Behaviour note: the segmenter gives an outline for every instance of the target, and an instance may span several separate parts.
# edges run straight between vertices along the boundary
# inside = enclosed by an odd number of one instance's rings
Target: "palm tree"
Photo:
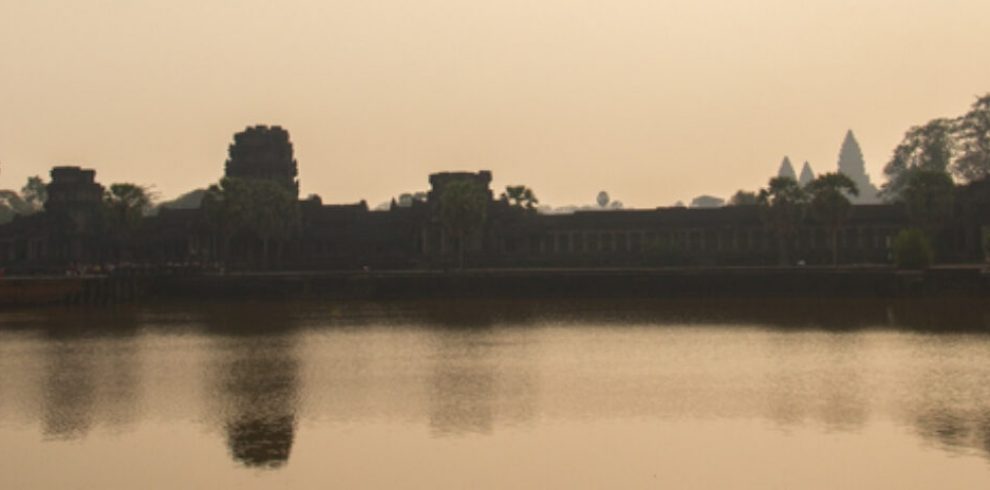
[[[237,204],[242,204],[244,200],[238,201],[232,198],[232,188],[240,185],[239,179],[224,178],[217,184],[211,185],[204,194],[201,205],[207,225],[211,231],[212,237],[212,254],[214,258],[224,261],[229,260],[230,241],[237,228],[243,224],[243,210],[238,208]]]
[[[833,266],[838,265],[838,233],[841,228],[848,218],[852,206],[848,196],[858,196],[858,189],[854,181],[843,173],[827,173],[821,175],[810,182],[805,188],[810,196],[811,211],[815,218],[824,224],[829,232]]]
[[[505,191],[501,196],[502,199],[508,202],[513,206],[527,209],[528,210],[533,210],[539,202],[531,188],[521,185],[516,186],[507,186]]]
[[[779,258],[781,265],[789,265],[788,250],[788,244],[792,239],[804,216],[806,200],[806,195],[797,181],[789,177],[775,177],[770,179],[767,187],[760,190],[758,197],[758,204],[762,210],[764,219],[774,230],[778,240],[779,252]]]
[[[108,229],[111,239],[115,242],[118,258],[121,253],[120,249],[128,238],[137,230],[146,212],[151,209],[152,199],[150,191],[146,187],[131,183],[115,183],[104,193],[104,208],[107,220]]]

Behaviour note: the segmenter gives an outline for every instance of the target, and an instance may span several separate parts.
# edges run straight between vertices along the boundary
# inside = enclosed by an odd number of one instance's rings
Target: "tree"
[[[694,198],[691,202],[691,208],[715,208],[722,207],[726,202],[722,199],[714,196],[706,195],[702,195]]]
[[[761,190],[758,196],[758,203],[762,210],[764,219],[774,230],[777,236],[779,248],[779,260],[782,265],[789,265],[788,250],[788,244],[792,239],[804,216],[806,201],[806,195],[798,183],[794,179],[786,177],[775,177],[770,179],[767,187]]]
[[[738,190],[728,201],[728,205],[732,206],[749,205],[754,205],[758,204],[758,196],[756,192],[742,190]]]
[[[507,186],[505,192],[501,195],[501,199],[505,200],[515,207],[524,208],[528,210],[534,210],[539,202],[531,188],[521,185],[515,186]]]
[[[282,254],[282,247],[285,241],[291,237],[297,229],[299,224],[299,213],[297,200],[295,194],[283,184],[271,180],[263,179],[248,179],[248,190],[249,204],[245,207],[245,224],[260,240],[262,244],[262,266],[266,268],[270,265],[271,255],[270,250],[273,243],[277,246],[276,261],[280,261]]]
[[[967,181],[974,181],[990,177],[990,93],[978,98],[967,113],[958,119],[956,126],[956,133],[959,146],[959,155],[953,167],[954,174]]]
[[[152,195],[147,187],[131,183],[113,183],[104,195],[104,202],[113,226],[122,229],[130,230],[137,227],[145,213],[150,210],[152,203]]]
[[[897,267],[908,269],[923,269],[928,267],[933,260],[933,252],[929,241],[924,232],[915,228],[902,230],[896,237],[893,244],[894,260]]]
[[[935,119],[922,126],[912,127],[905,135],[902,141],[895,149],[891,159],[885,166],[884,171],[887,181],[883,187],[882,193],[885,199],[897,201],[906,184],[908,175],[912,169],[920,169],[927,172],[934,172],[948,174],[954,151],[953,124],[949,119]]]
[[[954,185],[949,174],[943,171],[914,168],[905,173],[903,186],[898,199],[904,206],[912,222],[928,234],[929,239],[934,239],[936,231],[948,219],[952,217],[954,202]]]
[[[809,194],[811,211],[814,217],[827,227],[829,233],[833,267],[838,264],[838,233],[848,218],[851,208],[851,203],[847,195],[857,196],[859,192],[854,181],[842,173],[826,173],[812,180],[805,188]]]
[[[238,199],[234,197],[247,191],[233,189],[237,187],[243,187],[242,180],[233,178],[224,178],[217,184],[211,185],[204,194],[201,205],[207,224],[211,231],[212,239],[212,254],[214,258],[219,258],[224,261],[229,260],[230,242],[233,235],[244,222],[244,210],[239,207],[248,204],[246,199]]]
[[[47,187],[40,176],[29,177],[21,192],[24,201],[35,211],[39,211],[43,209],[48,196]]]
[[[609,194],[605,191],[600,191],[596,197],[596,201],[600,208],[605,208],[609,205],[610,199]]]
[[[486,193],[479,184],[472,180],[462,179],[449,182],[444,188],[440,197],[439,206],[439,215],[442,223],[449,233],[457,239],[459,268],[463,269],[466,238],[484,225],[486,217],[487,207],[487,200]]]
[[[274,243],[278,248],[275,259],[281,259],[283,243],[292,236],[299,226],[299,213],[298,204],[292,190],[279,182],[263,179],[255,179],[223,178],[220,183],[209,188],[203,198],[204,213],[214,236],[214,243],[222,243],[222,254],[225,260],[229,259],[230,240],[239,232],[244,232],[254,235],[262,243],[260,266],[268,267],[271,257],[271,247]]]
[[[109,236],[113,242],[119,258],[122,248],[127,240],[139,227],[144,216],[151,208],[153,200],[152,194],[147,187],[131,183],[114,183],[105,191],[103,200],[104,214],[106,218],[105,222]]]

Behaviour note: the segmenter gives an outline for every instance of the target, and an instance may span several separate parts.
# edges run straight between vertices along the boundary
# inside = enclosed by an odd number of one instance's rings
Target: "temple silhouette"
[[[277,246],[263,247],[261,237],[247,229],[233,229],[228,252],[221,256],[210,218],[202,206],[185,209],[162,209],[154,216],[145,216],[133,231],[109,244],[99,216],[103,189],[92,169],[61,167],[52,168],[45,210],[0,226],[0,266],[11,272],[57,272],[72,264],[223,264],[227,269],[336,270],[438,269],[456,266],[461,245],[467,267],[619,267],[777,265],[779,240],[756,204],[705,208],[612,209],[561,214],[542,214],[497,198],[491,187],[492,175],[489,171],[436,173],[429,176],[430,187],[424,199],[409,199],[383,210],[370,210],[366,203],[324,204],[317,198],[298,199],[298,169],[288,131],[278,126],[253,126],[235,134],[224,169],[226,177],[274,182],[291,193],[298,212],[298,230],[277,238]],[[838,237],[840,262],[850,264],[890,264],[892,239],[911,223],[905,209],[899,204],[855,204]],[[986,181],[958,187],[953,218],[941,224],[939,260],[943,262],[975,262],[984,260],[984,232],[990,218],[972,203],[989,194]],[[446,187],[457,180],[470,180],[485,190],[485,223],[463,240],[456,240],[440,220],[439,203]],[[827,228],[808,215],[788,242],[792,261],[810,264],[832,263]],[[866,179],[864,198],[871,197],[874,189],[862,169],[862,158],[851,132],[844,143],[839,166],[849,165],[855,181]],[[796,173],[786,157],[781,170],[791,176]],[[811,168],[805,164],[801,177],[807,179]]]

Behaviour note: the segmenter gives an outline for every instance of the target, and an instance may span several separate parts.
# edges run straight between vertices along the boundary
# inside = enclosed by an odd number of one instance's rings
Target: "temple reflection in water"
[[[822,311],[817,301],[702,302],[630,300],[542,301],[479,301],[457,302],[358,302],[236,305],[218,304],[172,311],[172,307],[52,312],[14,317],[0,329],[0,367],[5,373],[0,420],[34,422],[46,441],[80,443],[146,430],[163,422],[205,424],[232,461],[245,468],[284,469],[297,453],[318,450],[318,446],[297,447],[300,431],[324,438],[327,427],[418,427],[432,438],[453,441],[531,431],[547,426],[641,420],[669,423],[709,418],[724,421],[759,419],[790,432],[816,426],[830,432],[865,435],[881,419],[905,426],[911,435],[950,452],[978,452],[990,460],[990,388],[983,382],[990,373],[987,306],[966,301],[910,302],[846,301]]]

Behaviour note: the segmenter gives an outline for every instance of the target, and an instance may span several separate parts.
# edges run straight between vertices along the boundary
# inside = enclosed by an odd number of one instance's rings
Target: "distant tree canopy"
[[[722,207],[725,203],[724,199],[718,197],[707,195],[702,195],[694,198],[691,203],[691,207],[696,208],[715,208]]]
[[[125,243],[131,235],[139,229],[146,214],[151,210],[153,202],[153,195],[148,187],[130,183],[115,183],[103,192],[103,224],[104,236],[111,254],[118,259],[124,258],[126,251]]]
[[[828,229],[830,236],[830,245],[833,266],[838,264],[838,233],[849,217],[852,205],[847,195],[857,196],[859,192],[854,181],[843,173],[825,173],[809,182],[805,187],[810,199],[810,207],[812,215]]]
[[[931,120],[923,125],[910,128],[883,170],[889,180],[884,187],[884,198],[894,201],[898,200],[911,170],[915,169],[952,175],[965,182],[970,182],[990,177],[990,93],[977,98],[965,115],[953,119],[943,118]]]
[[[404,193],[400,194],[396,202],[397,206],[402,207],[411,207],[416,202],[425,202],[427,199],[427,193],[420,191],[421,192],[409,193]]]
[[[439,202],[439,215],[442,223],[449,233],[457,239],[459,265],[463,269],[465,247],[467,237],[482,227],[487,217],[487,194],[480,184],[470,179],[463,179],[450,182],[443,189]]]
[[[758,204],[758,196],[756,192],[742,190],[738,190],[728,201],[728,205],[732,206],[747,205],[754,205]]]
[[[897,267],[905,269],[922,269],[926,268],[933,262],[934,254],[929,240],[924,232],[915,228],[900,230],[893,243],[894,261]]]
[[[910,218],[914,224],[929,234],[929,239],[934,239],[934,232],[946,220],[952,217],[954,204],[954,184],[949,174],[943,171],[915,168],[906,172],[903,187],[898,195],[898,201],[904,205]]]
[[[33,176],[28,178],[27,182],[22,188],[21,195],[25,202],[35,211],[39,211],[43,209],[48,197],[47,187],[40,176]]]
[[[958,156],[953,169],[958,176],[967,181],[973,181],[990,177],[990,92],[977,99],[968,112],[957,120],[955,127],[955,134],[958,141]]]
[[[530,210],[535,210],[539,202],[533,190],[523,185],[509,185],[499,198],[507,201],[511,206],[523,208]]]
[[[601,208],[605,208],[609,205],[610,199],[609,194],[605,191],[600,191],[596,198],[597,205]]]
[[[767,187],[762,189],[758,196],[758,203],[761,208],[764,221],[774,230],[778,240],[780,264],[789,265],[789,243],[792,239],[805,214],[807,196],[796,180],[786,177],[775,177],[770,179]]]
[[[104,204],[111,228],[119,232],[128,232],[137,228],[140,224],[142,218],[151,208],[153,201],[153,196],[148,187],[130,183],[114,183],[104,192]]]
[[[19,193],[12,190],[0,190],[0,224],[6,223],[10,221],[17,215],[29,215],[44,209],[44,204],[47,200],[47,187],[41,178],[37,176],[33,176],[28,178],[26,183]]]
[[[952,136],[953,122],[947,119],[935,119],[922,126],[912,127],[905,135],[902,141],[895,149],[891,159],[884,168],[884,172],[888,180],[883,187],[883,196],[889,200],[898,200],[906,184],[909,175],[915,170],[948,174],[952,162],[954,141]]]
[[[300,215],[297,201],[294,192],[282,183],[266,179],[240,178],[223,178],[218,185],[211,186],[203,196],[203,208],[208,223],[213,231],[215,241],[220,243],[220,253],[225,259],[229,258],[230,241],[236,233],[247,233],[256,237],[262,244],[261,257],[262,265],[267,266],[271,256],[271,244],[279,246],[276,261],[281,257],[281,245],[293,236],[299,227]]]

